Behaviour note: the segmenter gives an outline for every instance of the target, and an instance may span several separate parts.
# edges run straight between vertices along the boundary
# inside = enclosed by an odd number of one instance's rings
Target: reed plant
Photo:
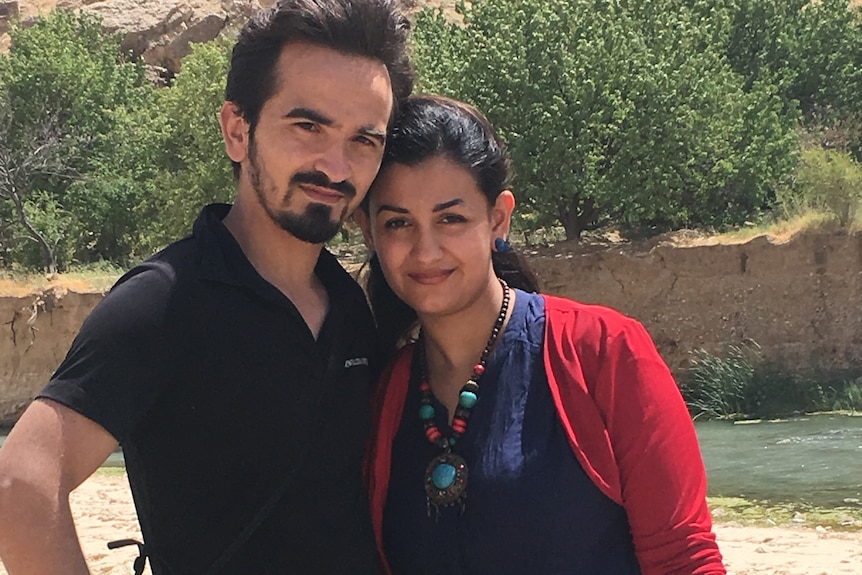
[[[727,346],[719,356],[702,349],[692,351],[689,373],[680,383],[680,389],[693,417],[715,419],[774,418],[824,411],[841,411],[862,412],[862,369],[856,366],[842,369],[826,368],[816,365],[803,370],[788,366],[777,360],[768,360],[763,357],[760,347],[755,341]]]

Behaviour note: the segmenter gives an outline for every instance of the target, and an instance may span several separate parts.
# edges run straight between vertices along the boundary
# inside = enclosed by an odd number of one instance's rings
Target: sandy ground
[[[806,528],[788,528],[774,527],[764,528],[748,527],[732,524],[717,524],[716,530],[730,575],[862,575],[862,532],[848,533],[836,533]],[[96,474],[71,495],[81,543],[93,574],[128,574],[132,572],[131,565],[136,553],[133,547],[110,551],[105,547],[108,541],[139,536],[134,510],[125,476]],[[0,564],[0,575],[8,575],[5,569]]]

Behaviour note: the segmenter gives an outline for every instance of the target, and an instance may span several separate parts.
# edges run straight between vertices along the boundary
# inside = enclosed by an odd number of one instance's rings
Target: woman
[[[394,354],[378,388],[378,422],[367,467],[375,532],[388,571],[397,574],[519,574],[648,575],[725,573],[705,501],[706,479],[694,429],[674,381],[642,325],[609,309],[536,294],[531,274],[519,266],[506,241],[515,200],[509,188],[510,166],[505,148],[481,113],[463,103],[435,96],[412,96],[400,110],[381,170],[357,219],[374,254],[368,291],[385,343]]]

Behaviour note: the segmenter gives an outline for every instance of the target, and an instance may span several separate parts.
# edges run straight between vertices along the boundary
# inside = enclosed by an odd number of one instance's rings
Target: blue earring
[[[501,237],[495,238],[494,246],[496,251],[501,254],[505,254],[511,251],[511,244],[505,239]]]

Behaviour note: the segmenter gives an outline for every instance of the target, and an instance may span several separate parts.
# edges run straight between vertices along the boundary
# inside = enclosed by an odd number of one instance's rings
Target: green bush
[[[774,185],[792,169],[796,116],[767,82],[758,82],[745,92],[743,78],[732,70],[723,53],[711,43],[712,30],[685,10],[670,7],[661,0],[642,0],[636,3],[583,0],[484,0],[463,8],[464,25],[447,23],[442,12],[424,12],[418,17],[413,41],[423,89],[456,96],[483,108],[509,144],[517,170],[516,192],[522,205],[539,216],[535,225],[561,223],[570,239],[609,221],[629,226],[651,226],[658,232],[682,226],[723,226],[741,223],[764,205]]]
[[[793,214],[809,210],[822,211],[832,215],[841,228],[850,228],[856,220],[862,198],[862,165],[855,161],[848,152],[810,148],[802,153],[795,175],[793,184],[779,191],[777,199],[786,212]]]
[[[807,370],[791,369],[777,361],[764,359],[758,345],[754,341],[744,344],[727,346],[720,357],[698,348],[692,352],[691,364],[687,377],[680,382],[680,390],[693,416],[718,419],[737,418],[774,418],[810,412],[839,410],[862,411],[862,389],[859,369],[824,369],[814,366]]]
[[[746,392],[754,377],[756,363],[760,361],[760,351],[758,346],[754,343],[747,345],[728,345],[722,357],[711,354],[703,349],[697,349],[692,352],[690,369],[687,378],[681,382],[680,389],[691,412],[695,417],[702,416],[719,419],[736,417],[746,412]]]
[[[15,159],[17,169],[29,170],[25,184],[16,184],[15,196],[23,199],[19,204],[32,224],[32,230],[23,224],[20,217],[2,222],[0,242],[10,257],[27,266],[61,268],[75,260],[84,262],[107,258],[122,258],[128,249],[124,238],[135,238],[138,220],[128,216],[138,202],[141,187],[119,190],[110,183],[119,167],[116,151],[124,142],[123,136],[136,128],[123,124],[131,117],[126,110],[149,110],[154,89],[147,80],[143,64],[128,61],[120,48],[121,36],[103,32],[99,19],[90,15],[55,9],[49,16],[37,18],[28,28],[15,26],[9,31],[13,42],[8,53],[0,55],[0,93],[4,107],[0,146],[8,158]],[[50,167],[31,169],[33,162],[28,160],[47,148],[34,146],[34,134],[43,138],[54,149]],[[31,248],[32,242],[42,237],[48,246],[38,258]],[[0,214],[15,212],[7,206]],[[10,194],[5,194],[8,202],[15,203]]]

